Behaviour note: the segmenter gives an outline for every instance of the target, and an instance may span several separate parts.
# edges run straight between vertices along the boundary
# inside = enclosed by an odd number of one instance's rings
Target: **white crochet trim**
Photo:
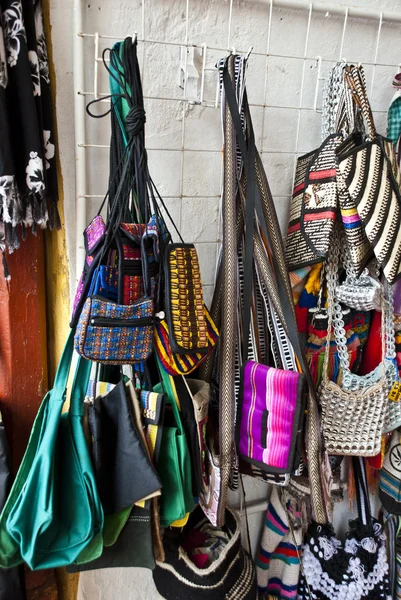
[[[378,554],[377,561],[372,571],[368,573],[367,577],[364,576],[364,571],[359,558],[350,558],[349,567],[345,576],[349,579],[349,583],[337,584],[331,579],[327,573],[323,571],[322,566],[318,559],[312,552],[308,544],[305,544],[303,551],[303,567],[306,579],[310,587],[313,595],[314,590],[323,594],[328,598],[339,600],[360,600],[370,592],[376,585],[381,583],[388,572],[389,568],[387,561],[386,550],[383,544],[379,549]]]

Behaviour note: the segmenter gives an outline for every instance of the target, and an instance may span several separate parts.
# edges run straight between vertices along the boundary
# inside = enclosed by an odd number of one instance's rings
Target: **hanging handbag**
[[[345,544],[336,538],[332,524],[321,526],[313,521],[306,535],[302,553],[302,574],[298,588],[298,600],[311,600],[316,597],[322,600],[353,600],[380,599],[387,600],[391,599],[389,584],[389,568],[386,552],[386,540],[382,525],[376,520],[372,518],[364,462],[362,458],[353,458],[358,504],[358,518],[350,521]]]
[[[210,355],[217,343],[219,338],[219,332],[205,305],[204,307],[204,313],[207,331],[207,348],[206,352],[177,353],[173,352],[170,344],[169,327],[165,318],[160,318],[155,320],[154,343],[155,349],[160,360],[162,368],[170,375],[187,375],[193,372]]]
[[[84,399],[90,373],[91,364],[83,359],[79,360],[72,387],[69,412],[61,414],[66,397],[66,387],[73,351],[73,331],[67,341],[57,372],[53,388],[44,398],[33,426],[27,449],[4,508],[0,516],[0,566],[7,567],[17,565],[24,560],[31,569],[53,568],[96,558],[102,551],[103,513],[83,429]]]
[[[228,75],[225,70],[223,77],[228,104],[234,121],[237,137],[243,157],[247,182],[246,199],[246,222],[243,294],[243,335],[241,384],[239,397],[237,423],[237,445],[239,457],[272,474],[289,474],[298,467],[300,456],[297,452],[303,427],[306,398],[306,383],[305,376],[299,372],[274,368],[248,360],[249,338],[251,330],[250,316],[251,312],[253,250],[253,226],[256,203],[260,202],[256,188],[254,167],[256,152],[252,128],[247,148],[243,134],[238,109]],[[292,313],[293,329],[289,338],[292,343],[297,335],[294,317]]]
[[[153,575],[154,582],[159,593],[168,600],[179,600],[183,598],[194,600],[251,600],[256,600],[257,596],[255,569],[251,558],[241,545],[241,524],[238,515],[230,509],[226,509],[225,513],[226,529],[229,539],[219,556],[213,560],[209,566],[202,569],[196,566],[182,545],[188,532],[198,530],[208,522],[200,508],[196,508],[190,516],[188,523],[182,531],[166,531],[164,539],[166,558],[164,562],[157,562]]]
[[[138,567],[154,569],[155,561],[153,546],[153,527],[152,508],[149,501],[135,506],[129,506],[117,513],[105,515],[103,534],[104,549],[101,556],[94,560],[80,565],[71,565],[67,567],[67,572],[72,573],[104,568],[119,567]],[[145,435],[142,431],[141,415],[140,406],[131,379],[125,385],[126,398],[132,406],[132,417],[130,410],[122,422],[124,430],[130,429],[129,424],[132,420],[138,435],[147,452]],[[99,434],[98,417],[93,414],[100,407],[92,404],[100,396],[95,391],[95,397],[89,403],[89,426],[95,419],[95,427],[91,429],[92,435],[94,462],[99,467],[99,439],[95,440],[94,437]],[[100,483],[105,484],[105,480],[116,479],[116,472],[126,461],[129,475],[133,464],[138,469],[137,463],[131,460],[125,461],[123,456],[123,461],[116,461],[117,469],[108,467],[104,460],[100,461],[104,471],[100,471],[101,478]],[[117,401],[117,405],[123,404],[121,388],[120,384],[114,385],[103,382],[96,382],[96,378],[92,385],[95,390],[108,389],[107,400]],[[106,454],[108,449],[112,456],[110,441],[105,438],[102,443],[107,446],[102,448],[103,458]],[[140,476],[147,475],[146,465],[145,470],[141,469]],[[126,482],[122,481],[122,489],[127,490]],[[117,391],[114,397],[110,395],[113,390]],[[113,407],[112,412],[118,411],[118,407]],[[102,433],[108,435],[103,426]],[[129,432],[124,437],[131,437]],[[97,478],[99,484],[99,468]],[[156,501],[153,497],[151,502]],[[115,487],[112,480],[111,485]]]
[[[75,338],[75,347],[78,353],[86,359],[113,365],[128,364],[136,364],[144,361],[151,355],[153,344],[153,301],[149,298],[144,298],[132,305],[124,305],[111,302],[100,297],[90,296],[86,301],[78,323]]]
[[[128,396],[128,391],[125,382],[121,381],[106,395],[96,397],[94,402],[88,406],[88,419],[92,442],[92,456],[98,489],[105,515],[116,513],[131,506],[143,498],[147,498],[160,490],[161,482],[149,458],[149,453],[143,442],[135,423],[132,412],[131,400]]]
[[[296,599],[300,572],[300,562],[299,557],[302,550],[303,536],[303,518],[306,512],[304,500],[299,500],[286,489],[281,491],[278,487],[273,487],[269,501],[260,547],[256,560],[256,568],[258,587],[258,600],[269,600],[269,598],[285,598],[289,600]]]
[[[300,373],[278,369],[259,364],[248,360],[243,367],[241,394],[239,405],[239,423],[237,439],[239,454],[243,459],[270,473],[290,473],[297,468],[299,461],[295,463],[296,452],[298,448],[298,436],[302,433],[303,415],[305,410],[306,390],[306,384],[305,377]]]
[[[319,523],[326,520],[326,509],[323,499],[324,480],[321,476],[321,457],[320,434],[316,402],[313,385],[302,351],[297,330],[290,283],[284,253],[283,242],[273,201],[261,160],[254,146],[252,124],[247,100],[241,77],[245,67],[245,60],[240,56],[231,56],[220,62],[224,140],[224,182],[223,209],[225,226],[221,276],[222,288],[216,292],[216,302],[220,302],[222,318],[222,334],[219,349],[219,396],[221,481],[218,508],[218,524],[223,522],[229,482],[237,463],[233,445],[235,434],[235,419],[239,420],[241,415],[236,414],[235,375],[240,371],[236,366],[245,360],[238,340],[240,331],[243,344],[248,345],[247,334],[249,330],[245,319],[250,319],[250,311],[243,309],[244,322],[241,328],[238,323],[238,312],[241,308],[241,288],[245,293],[255,284],[254,265],[248,266],[249,256],[253,254],[250,245],[254,241],[254,256],[257,269],[257,282],[260,286],[262,298],[255,296],[255,306],[268,303],[272,320],[281,324],[282,339],[276,340],[280,359],[290,371],[293,365],[305,375],[308,383],[308,467],[310,475],[317,484],[313,492],[313,507]],[[248,248],[244,247],[241,253],[244,257],[243,279],[237,287],[238,266],[237,235],[238,227],[240,232],[254,230],[254,235],[248,235]],[[253,347],[259,332],[255,320],[249,345]],[[248,198],[251,203],[255,198],[255,208],[247,212]],[[256,185],[256,193],[252,193],[252,171]],[[257,227],[253,228],[255,212],[257,216]],[[238,107],[238,98],[244,99]],[[273,326],[275,333],[280,330]]]
[[[165,274],[165,308],[169,332],[169,340],[172,351],[179,354],[196,353],[208,353],[207,331],[199,263],[195,247],[191,244],[168,244],[165,250],[164,258]]]
[[[339,242],[337,237],[334,242],[328,265],[328,330],[322,380],[318,392],[322,410],[322,425],[327,451],[331,454],[366,456],[375,456],[380,452],[382,435],[389,404],[388,398],[389,386],[388,381],[394,374],[394,360],[386,360],[386,342],[388,321],[385,317],[386,311],[383,299],[382,318],[382,362],[371,375],[361,377],[351,373],[349,366],[349,359],[346,346],[341,307],[335,296],[338,274]],[[329,380],[328,372],[329,360],[329,348],[333,323],[335,336],[342,369],[342,385]]]
[[[183,243],[181,236],[177,230],[182,243],[176,244],[169,244],[163,249],[164,259],[164,272],[165,294],[164,310],[160,313],[155,325],[154,345],[162,366],[165,371],[171,375],[187,375],[194,371],[210,354],[218,342],[219,336],[218,330],[203,300],[202,286],[198,258],[195,247],[191,244]]]
[[[394,147],[391,141],[377,134],[370,105],[367,96],[363,69],[351,66],[346,69],[345,80],[353,95],[354,100],[360,107],[368,127],[368,140],[362,144],[358,144],[349,149],[345,146],[338,149],[338,163],[340,171],[370,244],[374,251],[379,265],[383,268],[386,279],[392,284],[401,276],[401,195],[400,191],[401,175],[397,162]],[[360,261],[356,266],[359,273],[364,266],[364,261]]]
[[[327,258],[333,234],[338,207],[338,199],[336,177],[336,151],[342,140],[342,135],[335,133],[327,137],[319,148],[297,159],[297,164],[294,182],[294,189],[291,203],[286,245],[286,256],[289,270],[292,271],[321,261]]]

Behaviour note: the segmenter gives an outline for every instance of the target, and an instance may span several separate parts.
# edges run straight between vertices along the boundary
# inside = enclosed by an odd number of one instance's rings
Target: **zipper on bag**
[[[99,327],[135,327],[148,326],[153,324],[153,317],[147,317],[129,320],[130,319],[116,319],[104,317],[92,317],[90,320],[91,325]]]

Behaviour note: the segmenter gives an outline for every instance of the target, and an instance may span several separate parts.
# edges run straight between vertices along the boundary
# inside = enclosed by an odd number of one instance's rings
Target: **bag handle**
[[[74,338],[75,330],[71,329],[66,342],[57,370],[52,390],[50,392],[50,401],[65,404],[67,386],[74,350]],[[87,390],[92,364],[91,362],[79,356],[76,368],[71,391],[70,405],[69,414],[74,415],[83,416],[84,412],[84,400]]]
[[[156,354],[156,359],[157,365],[161,379],[161,383],[169,404],[171,405],[173,413],[180,435],[184,435],[184,430],[179,412],[178,406],[180,405],[176,390],[175,385],[173,385],[174,378],[166,372],[164,371],[159,358]]]
[[[79,356],[77,365],[72,387],[70,400],[69,415],[82,417],[84,415],[85,407],[84,400],[86,396],[92,366],[92,362]]]
[[[61,398],[64,404],[68,379],[71,365],[74,348],[74,338],[75,330],[71,328],[67,339],[59,362],[53,385],[51,392],[51,400],[59,401]]]
[[[358,513],[360,519],[365,526],[370,524],[372,520],[371,509],[367,482],[366,467],[365,460],[361,457],[353,457],[352,462],[356,486]]]
[[[362,66],[348,65],[345,70],[344,75],[345,82],[351,92],[355,104],[361,108],[363,116],[368,126],[368,139],[373,140],[376,135],[376,131],[371,106],[367,94],[365,78],[363,68]]]
[[[315,389],[300,343],[296,322],[291,287],[285,261],[283,242],[269,185],[264,173],[260,157],[255,146],[255,163],[250,165],[238,108],[226,62],[223,71],[223,80],[227,101],[233,121],[241,154],[245,165],[249,164],[249,169],[255,173],[257,182],[254,198],[250,203],[250,208],[247,214],[250,223],[250,212],[252,216],[252,225],[248,232],[253,231],[253,224],[254,212],[251,206],[255,206],[259,223],[266,241],[270,241],[270,252],[276,274],[276,287],[272,278],[272,284],[271,297],[279,315],[283,315],[284,320],[283,324],[299,363],[301,370],[305,375],[308,385],[309,392],[308,397],[308,451],[310,478],[313,485],[312,500],[316,521],[320,523],[327,523],[327,514],[323,492],[320,462],[322,450],[321,445],[321,435]],[[244,106],[245,112],[248,117],[247,123],[251,136],[252,126],[246,92],[244,92]],[[247,347],[249,336],[245,335],[244,340]],[[247,205],[249,192],[253,189],[248,186],[247,195]],[[253,249],[253,245],[248,237],[248,244]],[[248,286],[249,294],[252,287]]]
[[[256,185],[255,187],[255,171],[254,167],[256,155],[256,150],[253,130],[252,126],[249,132],[249,139],[247,147],[242,128],[238,107],[233,88],[233,83],[229,74],[227,63],[226,63],[223,70],[223,80],[226,97],[235,129],[238,145],[240,149],[244,166],[246,181],[246,202],[245,225],[244,260],[243,329],[242,352],[242,361],[246,362],[248,355],[249,340],[251,320],[250,316],[251,308],[252,283],[253,273],[253,252],[254,246],[253,241]]]

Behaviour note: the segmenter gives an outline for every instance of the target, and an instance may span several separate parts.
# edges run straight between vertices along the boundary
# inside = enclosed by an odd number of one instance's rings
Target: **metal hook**
[[[203,42],[202,47],[202,72],[201,81],[200,100],[200,104],[203,104],[204,98],[205,73],[206,65],[207,48],[207,44]]]
[[[316,84],[315,90],[314,105],[314,110],[316,113],[317,109],[317,104],[319,89],[319,82],[325,78],[321,78],[322,58],[323,57],[319,56],[318,56],[316,60],[317,60],[317,66],[318,70]]]
[[[250,47],[246,55],[245,59],[248,60],[253,50],[253,46],[250,46]]]

